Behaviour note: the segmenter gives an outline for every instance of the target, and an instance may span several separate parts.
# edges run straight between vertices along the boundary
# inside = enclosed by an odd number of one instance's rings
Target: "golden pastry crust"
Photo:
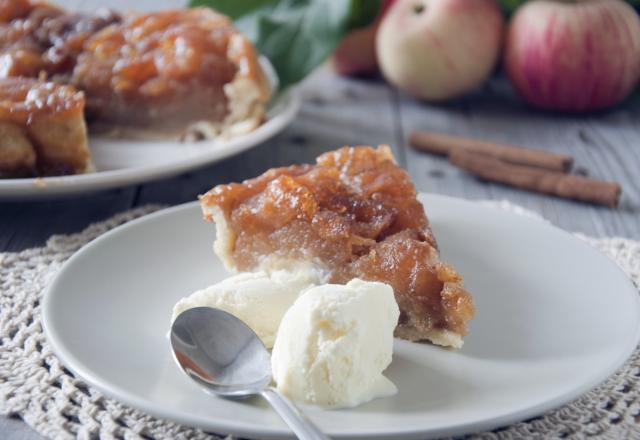
[[[316,165],[298,165],[270,170],[258,177],[244,182],[217,186],[200,198],[206,220],[215,220],[217,228],[216,252],[231,270],[253,270],[274,259],[311,261],[329,272],[329,282],[345,283],[354,278],[389,283],[393,288],[402,314],[395,335],[410,340],[429,340],[437,344],[459,347],[467,330],[467,323],[474,315],[473,299],[464,288],[462,278],[452,267],[440,261],[436,243],[423,208],[408,174],[395,163],[389,147],[383,145],[377,149],[362,146],[350,148],[346,147],[319,156]]]

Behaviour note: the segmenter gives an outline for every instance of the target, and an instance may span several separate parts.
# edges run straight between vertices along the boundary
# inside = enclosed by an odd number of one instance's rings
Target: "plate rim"
[[[281,107],[281,110],[251,132],[231,139],[220,145],[214,145],[202,154],[164,163],[102,171],[76,175],[10,179],[0,179],[0,201],[34,200],[81,194],[139,184],[170,177],[215,163],[258,146],[279,133],[293,121],[300,110],[302,98],[298,87],[292,87],[274,97],[275,108]],[[139,141],[133,138],[132,142]]]
[[[573,401],[604,382],[623,366],[636,349],[640,341],[640,295],[631,280],[612,259],[572,234],[550,223],[538,218],[519,215],[499,208],[478,203],[471,200],[431,193],[419,192],[419,200],[439,198],[447,202],[473,205],[474,209],[479,209],[516,217],[525,222],[549,229],[564,236],[583,248],[583,251],[592,253],[603,259],[603,264],[609,264],[625,281],[629,288],[628,293],[635,305],[635,333],[627,336],[624,350],[594,377],[569,392],[538,404],[485,420],[478,420],[430,431],[412,428],[356,433],[326,432],[334,438],[364,439],[389,438],[408,440],[461,435],[499,428],[554,410]],[[63,264],[43,294],[41,315],[43,331],[54,353],[66,368],[108,397],[128,406],[159,418],[187,426],[213,431],[219,430],[224,434],[266,438],[295,438],[287,428],[263,427],[255,428],[229,420],[218,422],[200,423],[197,418],[182,418],[165,409],[160,405],[146,403],[144,399],[126,390],[115,391],[108,383],[97,377],[72,353],[63,346],[62,342],[52,327],[50,313],[53,294],[65,270],[94,246],[109,239],[123,230],[154,219],[171,215],[176,212],[197,208],[198,201],[192,201],[147,214],[118,226],[85,244],[68,259]]]

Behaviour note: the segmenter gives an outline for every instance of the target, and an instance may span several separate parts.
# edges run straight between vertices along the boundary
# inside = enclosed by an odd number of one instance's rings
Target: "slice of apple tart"
[[[75,174],[87,171],[90,167],[90,153],[87,143],[87,132],[84,119],[84,95],[73,87],[27,78],[0,78],[0,177],[24,177]]]
[[[427,340],[439,345],[460,347],[475,309],[472,298],[463,286],[462,278],[451,265],[440,261],[438,249],[422,204],[418,201],[415,188],[408,174],[396,164],[389,147],[383,146],[376,148],[360,146],[351,148],[345,147],[318,157],[315,165],[301,165],[272,169],[258,177],[244,182],[216,186],[200,198],[206,220],[215,222],[218,234],[213,248],[229,270],[250,271],[272,266],[281,267],[299,261],[311,262],[327,273],[329,282],[346,283],[354,278],[388,283],[392,286],[401,312],[395,335],[412,341]]]

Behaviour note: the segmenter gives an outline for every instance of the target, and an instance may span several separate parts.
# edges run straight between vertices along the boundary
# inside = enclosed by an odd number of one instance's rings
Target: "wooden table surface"
[[[249,178],[271,167],[311,161],[321,152],[345,145],[368,144],[391,144],[401,166],[407,167],[419,190],[476,200],[489,199],[511,201],[538,212],[558,226],[570,231],[579,231],[592,236],[618,236],[640,239],[640,99],[633,99],[609,112],[585,116],[557,115],[530,109],[516,97],[504,79],[494,79],[476,93],[452,103],[440,105],[430,105],[418,102],[377,80],[360,80],[340,78],[324,67],[302,84],[303,104],[300,113],[290,127],[276,137],[253,149],[217,164],[170,179],[77,197],[34,202],[0,202],[0,252],[12,252],[43,245],[52,234],[72,233],[121,211],[150,203],[172,205],[191,201],[215,184]],[[416,152],[409,148],[405,139],[413,129],[426,129],[524,145],[575,156],[578,171],[602,179],[619,181],[624,189],[619,209],[610,209],[524,192],[499,185],[480,181],[449,165],[445,159]],[[17,419],[0,418],[0,439],[40,439]]]

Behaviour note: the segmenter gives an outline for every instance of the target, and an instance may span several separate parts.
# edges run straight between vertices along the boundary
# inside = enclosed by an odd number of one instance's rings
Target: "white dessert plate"
[[[306,406],[308,416],[334,438],[365,439],[412,439],[465,434],[507,425],[541,414],[576,398],[609,377],[630,355],[640,339],[640,303],[634,286],[611,260],[572,236],[541,221],[461,200],[435,195],[421,195],[445,260],[452,262],[463,275],[477,305],[477,313],[461,351],[449,350],[430,345],[395,340],[394,359],[386,373],[399,389],[399,393],[352,409],[328,411]],[[180,298],[228,275],[212,252],[214,226],[203,222],[197,204],[188,204],[153,214],[113,230],[85,246],[66,263],[44,297],[43,322],[54,351],[73,372],[112,398],[161,418],[219,433],[231,433],[242,437],[289,438],[293,437],[278,416],[260,400],[230,401],[207,394],[183,374],[174,363],[166,337],[173,304]]]
[[[189,143],[171,140],[118,139],[89,135],[89,143],[96,172],[78,175],[40,178],[0,179],[0,200],[14,200],[40,199],[107,189],[140,183],[172,176],[222,160],[256,146],[274,136],[282,130],[293,120],[299,108],[300,100],[297,91],[293,89],[277,97],[270,103],[266,121],[253,132],[227,140],[209,140]]]

